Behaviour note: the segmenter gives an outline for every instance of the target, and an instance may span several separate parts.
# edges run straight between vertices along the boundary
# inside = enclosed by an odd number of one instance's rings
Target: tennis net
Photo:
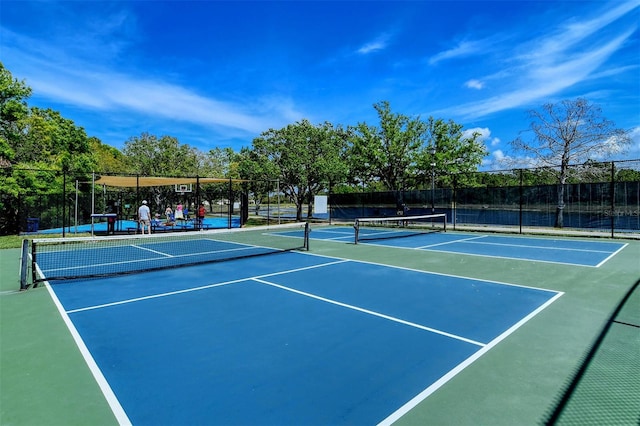
[[[354,221],[355,237],[355,243],[363,241],[407,237],[435,232],[446,232],[446,227],[447,223],[446,214],[433,214],[429,215],[405,216],[373,218],[359,218]]]
[[[253,227],[247,228],[130,236],[88,237],[50,239],[34,239],[31,244],[31,261],[32,281],[34,286],[43,281],[99,277],[127,274],[256,256],[278,253],[295,250],[309,250],[309,226],[305,223],[289,224]]]

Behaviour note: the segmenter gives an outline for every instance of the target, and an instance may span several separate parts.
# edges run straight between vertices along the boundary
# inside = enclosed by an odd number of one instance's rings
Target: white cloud
[[[389,33],[385,33],[377,37],[375,40],[374,40],[365,44],[357,50],[357,54],[365,55],[374,52],[386,49],[387,48],[390,37]]]
[[[486,128],[477,128],[464,129],[463,134],[463,138],[467,138],[471,137],[474,133],[479,133],[480,135],[479,139],[485,143],[491,146],[496,146],[500,144],[500,138],[491,137],[491,133],[490,129]]]
[[[509,155],[505,153],[500,149],[496,149],[490,153],[491,154],[482,161],[481,167],[486,170],[509,170],[517,168],[534,168],[541,165],[537,160],[531,157]]]
[[[484,53],[485,49],[494,43],[490,40],[476,40],[474,41],[463,41],[458,43],[455,47],[438,53],[429,58],[429,64],[434,65],[441,61],[470,56],[477,55]]]
[[[484,83],[480,81],[475,79],[470,79],[472,80],[468,80],[465,84],[465,87],[469,88],[474,89],[480,90],[484,88]]]
[[[626,158],[640,159],[640,127],[636,127],[631,129],[629,135],[631,139],[631,143],[629,147],[627,153]]]
[[[376,41],[374,42],[368,43],[360,48],[356,51],[360,54],[368,54],[375,51],[382,50],[386,47],[386,42]]]
[[[548,35],[515,47],[512,52],[502,52],[502,56],[514,58],[497,73],[483,77],[482,81],[493,80],[499,81],[503,91],[481,101],[469,103],[439,111],[439,113],[453,114],[467,118],[478,118],[497,112],[534,103],[553,96],[580,82],[603,76],[602,65],[637,32],[637,24],[616,27],[600,36],[595,37],[594,33],[621,18],[626,14],[638,7],[634,0],[623,4],[594,19],[581,22],[575,22]],[[454,56],[455,49],[447,54],[439,54],[441,58]],[[471,80],[465,84],[472,88],[475,80]],[[622,72],[629,68],[621,67],[617,71]],[[461,54],[470,49],[459,49]],[[608,73],[614,72],[609,68]]]
[[[236,134],[238,130],[250,134],[254,134],[301,117],[290,99],[256,99],[241,104],[202,95],[187,87],[146,76],[122,73],[77,57],[71,58],[54,46],[42,41],[35,43],[28,38],[11,34],[15,47],[5,44],[2,49],[5,56],[11,58],[11,65],[5,63],[15,75],[25,79],[38,97],[53,99],[57,102],[79,108],[113,114],[138,114],[149,119],[164,119],[175,120],[218,129],[225,128]]]

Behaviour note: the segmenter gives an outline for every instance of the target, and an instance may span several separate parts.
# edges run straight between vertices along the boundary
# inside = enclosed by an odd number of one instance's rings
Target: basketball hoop
[[[175,184],[175,192],[183,196],[187,193],[191,193],[192,191],[192,184]]]

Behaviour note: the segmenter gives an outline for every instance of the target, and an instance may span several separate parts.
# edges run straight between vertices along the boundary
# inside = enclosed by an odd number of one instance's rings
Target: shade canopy
[[[182,184],[200,184],[238,182],[247,182],[246,180],[217,178],[183,178],[135,176],[101,176],[95,179],[95,183],[113,187],[143,187],[166,186],[170,186]]]

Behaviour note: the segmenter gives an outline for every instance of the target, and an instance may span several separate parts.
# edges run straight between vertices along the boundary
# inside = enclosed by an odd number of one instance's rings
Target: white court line
[[[351,240],[355,237],[352,235],[342,235],[344,236],[326,238],[320,237],[321,238],[316,238],[310,237],[313,239],[317,241],[332,241],[345,240],[349,239]]]
[[[130,246],[141,250],[148,251],[153,253],[158,254],[165,257],[173,257],[173,256],[167,253],[155,250],[149,248],[136,245],[132,245]]]
[[[119,425],[124,426],[128,426],[132,424],[123,408],[91,354],[79,333],[63,307],[57,296],[51,287],[48,281],[43,282],[61,316],[76,344],[88,367],[97,383],[114,415]]]
[[[628,243],[625,243],[624,245],[614,252],[609,256],[597,265],[596,266],[597,268],[604,264],[605,263],[621,251],[626,247],[628,246]]]
[[[363,244],[379,247],[415,250],[430,250],[431,248],[468,242],[471,244],[499,245],[506,246],[565,251],[573,251],[591,253],[608,253],[608,251],[551,247],[547,246],[535,246],[499,243],[487,243],[480,241],[471,241],[488,237],[487,234],[482,236],[462,239],[422,246],[414,247],[393,246],[366,241],[360,242]],[[445,253],[460,254],[470,256],[485,257],[489,258],[514,260],[547,263],[592,268],[598,268],[609,260],[623,249],[628,244],[623,244],[625,245],[613,253],[604,260],[596,265],[592,265],[579,263],[554,261],[537,259],[490,255],[475,253],[460,252],[448,250],[435,249],[430,251]],[[560,241],[570,241],[568,240],[557,240]]]
[[[435,382],[429,386],[393,413],[379,423],[378,426],[390,426],[399,419],[440,388],[458,374],[523,325],[547,307],[565,293],[559,292],[559,293],[504,332],[454,368],[448,372]]]
[[[580,267],[594,268],[598,266],[593,265],[577,263],[555,261],[538,259],[491,255],[475,253],[471,253],[462,251],[457,251],[442,249],[432,249],[428,246],[422,247],[410,247],[392,246],[381,244],[374,244],[366,242],[364,244],[372,246],[405,250],[418,250],[431,251],[437,253],[443,253],[489,258],[521,261],[541,263],[547,263]]]
[[[115,306],[163,297],[203,290],[216,287],[243,282],[258,278],[263,278],[317,268],[342,263],[347,262],[347,260],[339,260],[322,264],[314,265],[293,269],[266,274],[253,277],[246,277],[219,283],[215,283],[191,288],[161,293],[109,303],[79,308],[67,311],[69,314],[74,313],[98,309]]]
[[[442,253],[446,253],[487,258],[498,259],[512,260],[529,262],[542,263],[546,263],[562,265],[568,266],[581,267],[593,268],[596,266],[593,265],[577,263],[546,260],[526,258],[522,258],[505,256],[501,256],[481,254],[473,253],[461,252],[446,250],[434,250],[424,249],[427,251],[432,251]]]
[[[345,231],[334,229],[319,229],[317,228],[312,230],[312,232],[326,233],[337,234],[344,234],[349,236],[353,236],[353,230],[351,229],[345,228],[341,228]]]
[[[556,296],[501,335],[486,345],[480,343],[481,349],[476,353],[404,405],[385,420],[380,424],[390,424],[396,420],[440,387],[508,335],[564,293],[557,292]],[[229,283],[260,279],[273,276],[348,262],[366,263],[388,267],[409,270],[427,274],[441,275],[507,285],[529,288],[531,287],[499,282],[425,271],[371,262],[355,261],[335,257],[304,253],[304,254],[336,260],[331,262],[288,270],[222,283],[212,284],[196,288],[154,295],[145,298],[131,299],[130,302],[156,297],[168,296],[174,294],[200,290]],[[58,308],[69,327],[88,364],[95,365],[95,369],[90,367],[120,424],[129,425],[130,421],[103,376],[82,340],[52,289],[46,283]],[[129,302],[127,300],[93,307],[93,309]],[[91,309],[89,307],[72,311],[68,313]],[[374,315],[377,313],[369,312]],[[409,325],[413,324],[405,322]]]
[[[251,280],[261,283],[282,289],[291,292],[332,304],[350,309],[399,323],[444,336],[482,347],[486,344],[477,341],[429,327],[414,323],[359,307],[334,300],[315,295],[261,279],[255,278]]]
[[[522,244],[497,243],[485,242],[478,242],[472,241],[471,244],[491,245],[498,246],[514,247],[525,248],[542,249],[547,250],[570,251],[580,252],[595,253],[611,253],[607,250],[599,250],[585,249],[565,247],[542,246]],[[459,241],[462,242],[468,242],[466,241]]]
[[[333,256],[310,253],[304,253],[304,255],[326,258],[340,259],[345,261],[380,266],[397,269],[418,272],[424,274],[428,274],[454,278],[481,282],[493,284],[504,285],[514,287],[518,287],[543,291],[554,293],[558,293],[558,291],[549,289],[524,285],[485,279],[439,272],[429,271],[383,263],[369,261],[350,259],[345,259]]]
[[[313,229],[310,238],[315,240],[326,241],[332,241],[349,239],[353,239],[354,237],[353,231],[349,231],[345,229],[345,231],[343,232],[333,230],[321,229]],[[339,236],[331,237],[327,238],[323,237],[317,238],[313,238],[313,233],[336,234],[341,235]]]
[[[487,235],[481,235],[483,236],[479,236],[466,238],[455,240],[444,242],[433,244],[417,247],[415,248],[418,249],[423,249],[440,246],[447,245],[474,240],[480,239],[488,237]]]

